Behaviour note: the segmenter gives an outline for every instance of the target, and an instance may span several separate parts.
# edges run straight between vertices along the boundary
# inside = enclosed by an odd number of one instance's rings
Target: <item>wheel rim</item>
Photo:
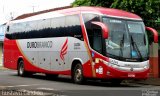
[[[23,75],[24,69],[24,67],[22,63],[20,63],[20,67],[19,71],[20,75]]]
[[[80,68],[78,68],[75,73],[75,81],[79,82],[80,80],[81,82],[82,76],[82,72]]]

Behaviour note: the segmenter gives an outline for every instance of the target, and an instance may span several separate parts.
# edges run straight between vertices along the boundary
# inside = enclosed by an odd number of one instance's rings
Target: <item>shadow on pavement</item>
[[[131,88],[136,87],[141,87],[141,85],[129,83],[130,82],[123,82],[119,85],[112,85],[112,83],[108,82],[104,82],[103,80],[103,82],[100,80],[88,80],[84,82],[85,83],[81,85],[84,85],[93,86],[108,87],[133,87]],[[56,78],[47,77],[43,74],[38,75],[36,74],[34,75],[33,75],[25,77],[20,77],[23,78],[29,78],[43,80],[53,81],[66,83],[70,83],[74,84],[71,79],[71,77],[67,76],[61,75]],[[20,76],[14,75],[12,76],[16,76],[18,77]]]

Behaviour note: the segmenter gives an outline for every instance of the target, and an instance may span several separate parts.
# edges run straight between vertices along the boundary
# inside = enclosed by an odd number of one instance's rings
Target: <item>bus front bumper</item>
[[[112,68],[108,68],[108,70],[106,72],[106,78],[113,79],[147,79],[149,76],[149,69],[148,69],[141,71],[131,71],[133,70],[129,71],[124,71]]]

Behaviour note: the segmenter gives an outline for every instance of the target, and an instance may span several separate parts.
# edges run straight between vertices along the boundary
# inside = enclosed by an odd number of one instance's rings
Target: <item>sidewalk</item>
[[[147,85],[151,85],[160,86],[160,78],[148,78],[147,80],[135,81],[135,83]]]
[[[4,66],[0,66],[0,70],[7,70],[9,69],[2,67]]]

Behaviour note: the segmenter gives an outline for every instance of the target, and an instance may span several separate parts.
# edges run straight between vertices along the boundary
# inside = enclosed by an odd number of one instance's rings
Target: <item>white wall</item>
[[[4,43],[0,42],[0,66],[2,66],[2,57],[3,51],[2,53],[3,48],[3,44]]]

